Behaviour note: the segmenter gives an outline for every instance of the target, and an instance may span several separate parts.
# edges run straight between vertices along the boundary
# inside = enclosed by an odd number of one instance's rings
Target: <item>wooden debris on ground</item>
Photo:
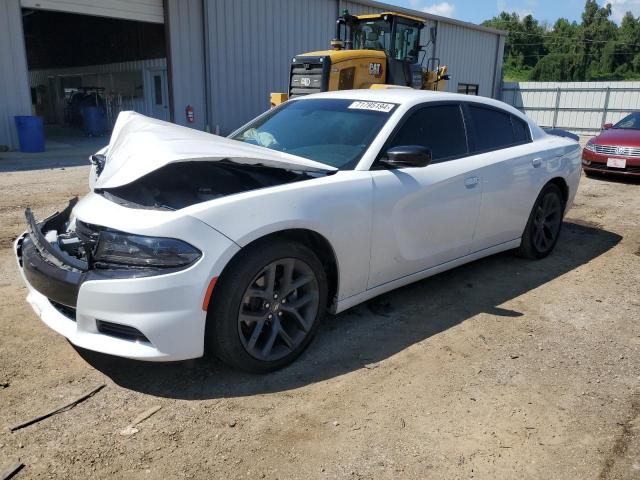
[[[17,461],[0,472],[0,480],[7,480],[14,477],[24,466],[23,462]]]
[[[150,417],[161,409],[161,406],[157,405],[148,409],[136,416],[132,422],[126,427],[119,431],[120,435],[127,436],[135,434],[140,430],[135,427],[139,424]]]
[[[42,415],[23,422],[14,426],[9,429],[13,432],[26,427],[50,417],[56,414],[61,413],[67,411],[91,397],[103,388],[105,387],[105,384],[101,384],[89,392],[62,406],[56,409]]]

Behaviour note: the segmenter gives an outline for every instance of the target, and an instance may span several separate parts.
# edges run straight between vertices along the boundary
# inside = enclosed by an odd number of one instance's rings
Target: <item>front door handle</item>
[[[464,183],[466,188],[472,188],[476,186],[479,182],[479,178],[477,176],[473,176],[465,179]]]
[[[542,158],[537,157],[539,158],[533,158],[532,163],[533,167],[536,168],[540,167],[542,163]]]

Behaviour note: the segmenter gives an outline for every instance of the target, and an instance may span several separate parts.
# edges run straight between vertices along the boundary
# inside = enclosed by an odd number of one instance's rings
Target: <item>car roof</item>
[[[393,87],[381,89],[356,89],[325,92],[307,95],[295,98],[294,101],[304,101],[308,99],[332,98],[337,99],[357,100],[394,103],[403,106],[400,110],[404,111],[416,105],[431,102],[451,101],[456,102],[473,102],[501,109],[521,119],[529,125],[533,140],[546,136],[543,130],[534,122],[523,113],[514,107],[501,101],[486,97],[438,91],[420,90],[407,87]]]
[[[438,91],[421,90],[405,87],[394,87],[382,89],[362,89],[344,90],[318,93],[295,98],[300,100],[324,98],[347,99],[358,100],[393,103],[410,106],[420,103],[447,101],[470,102],[479,103],[499,108],[507,111],[527,121],[530,120],[518,110],[511,106],[503,102],[486,97]]]

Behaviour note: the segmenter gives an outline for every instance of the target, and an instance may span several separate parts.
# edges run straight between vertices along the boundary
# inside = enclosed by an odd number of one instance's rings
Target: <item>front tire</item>
[[[260,242],[239,253],[225,270],[215,287],[208,311],[206,335],[208,350],[233,367],[255,373],[264,373],[281,368],[295,360],[309,344],[315,334],[325,312],[327,297],[327,280],[323,265],[311,249],[302,244],[287,240],[272,240]]]
[[[563,220],[565,203],[560,189],[557,185],[550,183],[545,186],[537,198],[532,210],[523,234],[521,244],[518,250],[518,254],[524,258],[535,259],[539,259],[544,258],[552,252],[559,238]]]

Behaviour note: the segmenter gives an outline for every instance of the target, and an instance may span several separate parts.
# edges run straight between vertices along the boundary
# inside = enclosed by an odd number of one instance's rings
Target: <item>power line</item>
[[[542,54],[520,55],[514,55],[515,57],[520,58],[539,58],[541,59],[550,55],[556,55],[552,54],[546,53],[548,54]],[[601,57],[603,55],[599,53],[568,53],[562,55],[588,56],[590,57],[595,56]],[[613,55],[635,55],[639,52],[614,52]]]
[[[555,41],[547,42],[525,43],[512,43],[508,46],[534,46],[538,45],[561,44],[560,40],[553,40]],[[640,47],[640,44],[633,44],[611,40],[612,41],[604,42],[602,43],[614,43],[631,47]],[[575,39],[572,43],[579,44],[585,43],[583,41]]]
[[[556,38],[572,40],[583,42],[594,43],[606,43],[610,41],[615,41],[613,40],[598,40],[582,39],[578,39],[575,37],[563,36],[557,35],[553,33],[547,34],[543,34],[524,32],[510,32],[510,34],[515,35],[524,35],[535,36],[545,38]],[[627,44],[629,45],[638,46],[634,44]],[[620,43],[625,43],[624,41]]]

